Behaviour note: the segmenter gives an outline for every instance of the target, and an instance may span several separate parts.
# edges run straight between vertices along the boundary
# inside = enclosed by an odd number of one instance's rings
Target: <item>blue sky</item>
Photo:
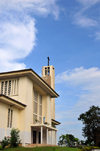
[[[100,105],[100,44],[100,0],[35,0],[1,0],[0,3],[0,72],[5,71],[27,68],[32,68],[40,75],[42,66],[47,65],[47,56],[51,58],[50,64],[55,66],[56,74],[56,91],[61,95],[56,102],[56,119],[62,123],[59,127],[58,136],[65,133],[71,133],[83,140],[82,133],[82,123],[79,121],[77,119],[79,115],[89,109],[90,105]]]

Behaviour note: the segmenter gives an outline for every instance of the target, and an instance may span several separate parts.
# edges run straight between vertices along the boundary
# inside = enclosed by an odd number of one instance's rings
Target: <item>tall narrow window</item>
[[[18,95],[18,79],[15,79],[11,80],[1,81],[1,94],[8,95]]]
[[[38,95],[36,91],[34,93],[34,113],[37,114],[37,110],[38,104],[37,106],[38,102]]]
[[[39,123],[42,123],[42,97],[43,96],[39,95]]]
[[[45,70],[45,75],[50,75],[50,67],[46,67]]]
[[[47,68],[45,68],[45,75],[47,75]]]
[[[9,127],[10,123],[10,109],[8,109],[8,118],[7,127]]]
[[[34,92],[34,96],[33,109],[33,119],[34,125],[37,121],[37,117],[38,107],[38,94],[35,90]]]
[[[4,94],[7,95],[7,89],[8,81],[5,81],[5,89]]]
[[[35,91],[34,90],[34,95],[33,108],[33,122],[34,124],[38,122],[38,123],[42,123],[42,96],[40,95]]]
[[[8,95],[12,94],[11,93],[11,80],[9,80],[8,92]]]
[[[13,113],[13,110],[9,108],[8,111],[8,116],[7,127],[10,128],[12,127]]]
[[[12,123],[13,115],[13,110],[11,110],[11,111],[10,115],[11,113],[10,118],[11,118],[10,121],[10,129],[12,127]]]
[[[4,88],[4,82],[2,80],[1,85],[1,94],[3,94]]]
[[[50,67],[48,67],[48,75],[50,75]]]

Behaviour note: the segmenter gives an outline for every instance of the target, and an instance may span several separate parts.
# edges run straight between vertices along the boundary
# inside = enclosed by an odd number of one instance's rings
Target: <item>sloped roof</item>
[[[9,78],[20,77],[26,76],[30,78],[32,78],[30,79],[37,83],[37,85],[39,85],[42,89],[46,90],[44,91],[46,92],[53,98],[58,97],[59,96],[56,91],[49,86],[36,72],[31,69],[26,69],[22,70],[19,70],[7,72],[4,72],[0,73],[0,80],[3,79]]]
[[[26,105],[16,100],[4,95],[0,94],[0,102],[2,102],[6,104],[8,104],[12,106],[14,106],[19,109],[23,109],[27,106]]]

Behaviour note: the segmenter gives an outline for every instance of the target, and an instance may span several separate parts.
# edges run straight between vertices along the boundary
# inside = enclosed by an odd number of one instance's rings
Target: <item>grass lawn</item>
[[[0,150],[1,151],[80,151],[80,149],[76,148],[62,147],[41,147],[29,148],[19,147],[17,148],[10,148],[2,150]]]

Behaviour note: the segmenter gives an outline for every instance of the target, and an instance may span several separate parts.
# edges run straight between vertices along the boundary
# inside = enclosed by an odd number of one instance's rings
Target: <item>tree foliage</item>
[[[97,106],[94,106],[90,107],[90,108],[87,112],[83,113],[79,116],[78,120],[81,120],[83,122],[84,126],[82,130],[83,130],[83,136],[87,138],[86,142],[88,143],[86,144],[95,145],[96,145],[96,136],[99,129],[100,131],[100,108]]]
[[[75,146],[75,143],[79,144],[77,143],[79,143],[79,139],[74,137],[72,134],[64,134],[66,135],[62,135],[59,137],[59,141],[58,144],[61,145],[71,146]]]
[[[20,131],[18,129],[14,129],[14,127],[11,131],[10,135],[11,135],[10,143],[11,147],[17,147],[20,142],[20,138],[19,133]]]

